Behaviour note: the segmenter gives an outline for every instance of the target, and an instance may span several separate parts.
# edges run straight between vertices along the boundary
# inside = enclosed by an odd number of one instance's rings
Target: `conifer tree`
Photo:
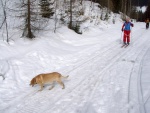
[[[23,30],[22,37],[26,37],[30,39],[36,38],[35,37],[34,33],[38,31],[43,29],[46,25],[46,23],[49,21],[47,20],[43,18],[42,19],[41,11],[39,6],[40,2],[39,0],[21,0],[16,3],[17,7],[15,10],[17,17],[22,18],[19,20],[24,21],[20,23],[23,25],[18,26],[22,29],[20,30]]]

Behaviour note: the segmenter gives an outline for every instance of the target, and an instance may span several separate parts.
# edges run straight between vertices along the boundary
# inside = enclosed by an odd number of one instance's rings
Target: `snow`
[[[16,39],[8,44],[3,41],[0,41],[0,62],[1,72],[4,76],[6,80],[0,79],[0,113],[44,113],[103,113],[142,113],[150,111],[149,107],[150,103],[149,97],[150,97],[149,67],[150,61],[149,57],[150,53],[149,45],[150,41],[149,37],[150,33],[145,27],[145,23],[134,23],[136,27],[132,28],[131,39],[131,45],[126,48],[121,48],[121,39],[123,34],[120,29],[123,24],[119,22],[115,24],[93,26],[87,28],[89,29],[84,31],[83,35],[79,35],[65,27],[59,28],[56,33],[46,31],[34,40],[22,39]],[[59,72],[65,75],[69,75],[68,79],[63,81],[66,87],[63,91],[57,83],[54,89],[48,90],[49,86],[47,84],[43,91],[38,91],[39,87],[38,85],[34,87],[29,86],[30,80],[35,76],[40,73],[54,72],[55,71]]]
[[[142,11],[143,14],[146,10],[147,8],[147,6],[144,6],[140,7],[138,5],[137,10],[138,11]]]
[[[123,23],[118,14],[109,13],[109,18],[108,22],[100,20],[100,14],[102,11],[97,8],[97,4],[93,5],[92,13],[88,7],[91,2],[87,2],[85,6],[85,17],[88,17],[88,20],[81,24],[82,35],[77,34],[65,26],[58,27],[55,34],[51,27],[55,24],[51,19],[50,24],[46,30],[36,34],[36,38],[32,40],[25,38],[20,38],[21,34],[21,31],[15,28],[17,21],[15,18],[9,18],[9,33],[10,39],[9,45],[5,40],[6,33],[4,29],[0,30],[0,113],[146,113],[150,112],[150,78],[149,74],[150,72],[149,68],[150,64],[150,44],[150,31],[145,29],[145,23],[134,23],[131,34],[131,44],[126,48],[121,48],[123,33],[120,31]],[[56,83],[54,88],[52,90],[48,90],[51,84],[44,87],[42,91],[37,91],[41,88],[36,84],[33,88],[29,85],[32,78],[41,73],[48,73],[50,72],[58,72],[65,76],[69,75],[69,79],[64,79],[65,89],[62,89],[60,85]],[[112,23],[112,19],[115,19],[115,24]],[[104,12],[103,16],[105,16],[105,10]]]

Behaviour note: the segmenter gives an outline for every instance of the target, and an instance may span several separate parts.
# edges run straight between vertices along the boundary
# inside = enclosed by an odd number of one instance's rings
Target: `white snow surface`
[[[145,23],[134,23],[131,34],[131,44],[126,48],[121,48],[122,42],[122,35],[121,28],[123,23],[117,21],[116,24],[109,24],[107,25],[104,23],[98,26],[91,26],[85,28],[82,35],[79,35],[70,30],[66,27],[57,28],[56,34],[50,31],[46,31],[42,33],[36,38],[34,40],[30,40],[23,38],[19,38],[21,32],[13,29],[10,33],[14,34],[14,32],[19,34],[13,36],[9,44],[3,41],[1,36],[0,45],[0,74],[3,76],[0,76],[0,113],[150,113],[150,78],[149,74],[150,60],[150,31],[145,29]],[[51,72],[58,72],[65,76],[69,74],[69,79],[64,79],[65,89],[62,89],[60,85],[56,83],[54,89],[48,90],[51,85],[45,85],[43,91],[37,91],[41,88],[37,85],[33,87],[29,85],[32,78],[38,74],[43,73],[49,73]],[[5,80],[2,80],[4,76]]]
[[[147,6],[144,6],[140,7],[138,5],[137,10],[138,11],[142,11],[143,14],[146,10],[147,8]]]

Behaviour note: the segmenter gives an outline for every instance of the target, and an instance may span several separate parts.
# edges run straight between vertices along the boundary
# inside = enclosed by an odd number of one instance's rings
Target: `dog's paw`
[[[54,88],[49,88],[49,90],[52,90]]]

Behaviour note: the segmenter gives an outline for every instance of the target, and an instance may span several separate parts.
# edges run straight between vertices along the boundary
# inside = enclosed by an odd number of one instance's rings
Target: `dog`
[[[44,86],[44,84],[48,83],[52,83],[52,86],[48,89],[50,90],[54,88],[54,84],[55,82],[59,83],[62,87],[63,90],[65,87],[65,86],[61,79],[63,78],[67,78],[70,76],[62,76],[60,73],[56,72],[51,72],[53,73],[40,74],[36,76],[30,81],[30,85],[33,87],[35,84],[39,84],[41,87],[42,88],[38,91],[42,91]]]

